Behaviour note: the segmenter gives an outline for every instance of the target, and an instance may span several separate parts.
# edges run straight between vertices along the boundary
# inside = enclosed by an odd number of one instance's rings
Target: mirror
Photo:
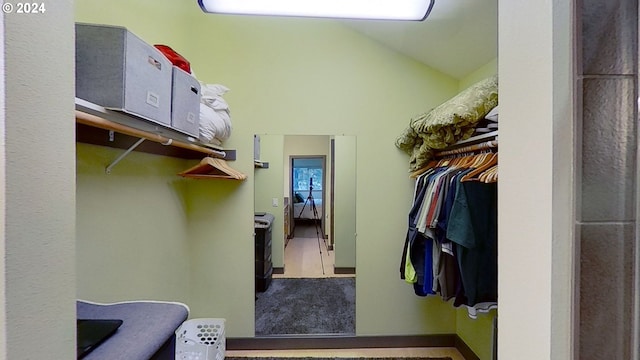
[[[271,135],[259,134],[254,139],[256,165],[254,170],[256,227],[255,267],[256,281],[256,336],[316,334],[355,334],[355,274],[356,268],[355,237],[356,137],[341,135]]]

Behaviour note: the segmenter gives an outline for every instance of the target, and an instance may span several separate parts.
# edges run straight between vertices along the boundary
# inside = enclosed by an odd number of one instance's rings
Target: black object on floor
[[[266,292],[257,294],[255,317],[255,336],[291,334],[355,334],[355,277],[343,278],[275,278]]]
[[[123,321],[118,319],[109,320],[97,319],[77,319],[77,358],[81,359],[87,355],[116,332],[118,328],[122,325]]]

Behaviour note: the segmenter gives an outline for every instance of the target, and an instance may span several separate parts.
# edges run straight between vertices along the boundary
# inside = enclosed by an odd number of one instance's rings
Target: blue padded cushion
[[[77,319],[122,319],[123,323],[116,333],[99,346],[83,359],[88,360],[111,360],[116,359],[139,360],[148,360],[160,349],[165,342],[173,336],[175,331],[188,317],[188,308],[184,305],[176,303],[150,302],[133,302],[109,304],[95,304],[77,300]]]

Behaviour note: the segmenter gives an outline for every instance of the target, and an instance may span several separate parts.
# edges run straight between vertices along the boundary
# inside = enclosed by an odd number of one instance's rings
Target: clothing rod
[[[435,153],[435,157],[439,157],[451,155],[464,153],[487,149],[494,148],[498,147],[498,140],[492,140],[477,144],[466,146],[451,150],[447,150]]]

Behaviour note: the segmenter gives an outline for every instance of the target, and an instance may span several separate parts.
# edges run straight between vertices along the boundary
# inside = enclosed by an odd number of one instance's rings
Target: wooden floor
[[[312,278],[353,276],[355,275],[334,274],[335,255],[334,251],[328,251],[328,240],[324,240],[319,230],[312,224],[298,224],[294,231],[294,238],[290,239],[284,251],[284,274],[274,274],[273,278]]]
[[[318,240],[315,227],[311,225],[296,226],[295,237],[291,239],[286,247],[284,256],[285,268],[284,274],[273,274],[274,278],[308,278],[353,276],[355,275],[334,274],[334,252],[327,249],[321,235]],[[272,357],[430,357],[450,357],[454,360],[466,360],[455,348],[426,348],[412,347],[407,348],[326,349],[310,350],[226,350],[226,356],[243,357],[259,356]]]

